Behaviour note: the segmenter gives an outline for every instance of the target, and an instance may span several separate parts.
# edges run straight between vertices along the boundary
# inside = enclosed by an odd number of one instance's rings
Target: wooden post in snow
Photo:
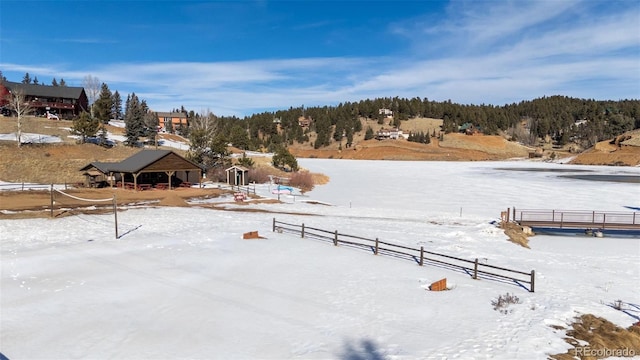
[[[54,192],[53,185],[54,184],[51,184],[50,191],[50,217],[53,218],[54,201],[54,197],[53,190]]]
[[[477,279],[478,263],[478,258],[476,258],[474,264],[474,272],[473,279]]]
[[[531,271],[530,286],[530,292],[534,292],[535,290],[535,270],[533,270]]]
[[[113,198],[113,206],[114,216],[115,234],[115,238],[118,239],[119,235],[118,236],[118,231],[117,212],[117,203],[116,196],[114,193]]]

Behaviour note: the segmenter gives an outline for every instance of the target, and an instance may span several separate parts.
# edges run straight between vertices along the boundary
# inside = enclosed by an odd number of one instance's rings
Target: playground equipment
[[[280,185],[276,185],[278,186],[274,189],[272,191],[273,194],[290,194],[293,192],[293,188],[289,186]]]

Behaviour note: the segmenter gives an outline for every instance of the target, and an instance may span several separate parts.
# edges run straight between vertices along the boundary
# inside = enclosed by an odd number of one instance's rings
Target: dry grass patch
[[[589,360],[614,356],[624,356],[622,351],[626,350],[627,354],[631,354],[640,355],[640,326],[634,325],[626,329],[620,328],[606,319],[589,314],[585,314],[577,318],[566,333],[565,341],[574,347],[566,352],[568,353],[552,355],[551,358],[557,360],[573,360],[577,358],[583,360]],[[603,356],[597,356],[597,354],[605,354],[608,352],[609,355]],[[589,345],[584,345],[586,341]]]
[[[189,206],[186,201],[190,199],[214,198],[231,191],[216,189],[182,188],[171,190],[157,190],[139,191],[110,188],[102,189],[70,189],[64,192],[85,199],[105,199],[115,196],[118,206],[122,206],[145,203],[162,206]],[[0,219],[46,217],[50,216],[51,193],[47,190],[27,191],[0,191]],[[77,211],[89,213],[95,213],[91,210],[82,209],[96,204],[77,200],[55,193],[56,209],[65,208],[73,208]]]
[[[70,144],[47,144],[23,146],[19,148],[13,143],[0,143],[0,180],[11,182],[29,182],[45,184],[56,183],[74,183],[84,181],[84,177],[79,169],[88,164],[95,161],[110,162],[120,161],[140,151],[140,149],[120,146],[109,149],[91,144],[74,145]]]
[[[530,235],[524,233],[522,226],[512,222],[503,222],[500,226],[504,231],[504,232],[508,237],[510,241],[521,246],[526,248],[530,248],[528,244],[528,238]]]

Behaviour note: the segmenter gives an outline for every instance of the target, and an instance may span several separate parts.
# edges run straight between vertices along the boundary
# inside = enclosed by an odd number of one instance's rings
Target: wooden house
[[[27,101],[33,110],[33,114],[37,116],[43,116],[48,113],[57,114],[59,118],[70,119],[74,118],[83,111],[89,111],[88,99],[83,87],[58,86],[46,85],[26,84],[7,81],[0,81],[0,106],[5,106],[8,101],[4,98],[8,95],[15,92],[21,92],[24,96],[25,101]]]

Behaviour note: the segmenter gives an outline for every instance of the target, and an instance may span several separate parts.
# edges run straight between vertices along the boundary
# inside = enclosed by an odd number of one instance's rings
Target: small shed
[[[248,169],[238,165],[234,165],[226,170],[227,184],[236,186],[243,185],[249,185],[248,174]]]

